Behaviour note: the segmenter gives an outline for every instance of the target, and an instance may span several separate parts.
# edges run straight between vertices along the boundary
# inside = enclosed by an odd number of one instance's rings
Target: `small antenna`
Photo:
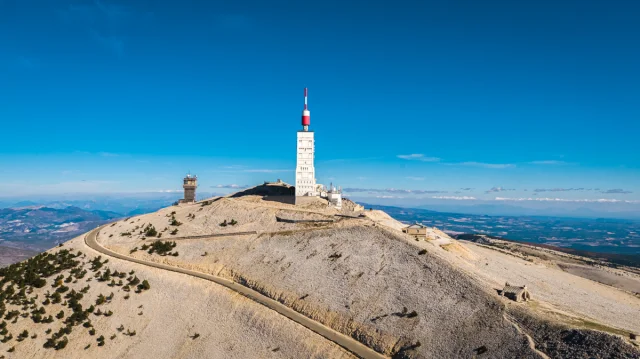
[[[302,112],[302,119],[303,131],[308,131],[308,128],[310,124],[310,113],[308,109],[308,98],[307,100],[308,94],[308,90],[305,86],[304,91],[304,108]]]
[[[307,110],[308,108],[308,103],[307,99],[308,95],[308,90],[305,86],[304,91],[304,109]]]

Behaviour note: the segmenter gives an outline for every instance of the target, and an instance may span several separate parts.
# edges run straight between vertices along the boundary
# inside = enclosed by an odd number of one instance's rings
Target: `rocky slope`
[[[102,228],[97,241],[104,247],[131,257],[168,264],[228,278],[256,290],[325,325],[354,338],[381,353],[392,357],[435,358],[484,357],[491,358],[535,358],[554,357],[633,358],[638,356],[637,350],[620,338],[603,332],[574,327],[534,310],[539,303],[514,304],[498,296],[494,288],[474,275],[461,259],[478,260],[477,254],[435,229],[431,241],[417,240],[398,231],[403,226],[382,212],[344,213],[318,203],[303,207],[296,207],[248,195],[164,208],[157,212],[120,221]],[[0,344],[0,351],[13,344],[18,351],[53,357],[154,357],[166,349],[166,357],[350,357],[349,353],[321,337],[263,307],[209,283],[113,259],[109,265],[120,271],[134,270],[149,280],[152,288],[125,300],[120,288],[114,288],[114,314],[98,323],[105,333],[116,333],[113,343],[106,341],[115,352],[91,348],[82,350],[92,338],[77,334],[66,353],[43,349],[38,341]],[[79,237],[64,247],[86,252],[88,257],[95,255]],[[120,322],[137,330],[135,338],[116,334]],[[152,245],[155,241],[175,241],[175,246]],[[88,294],[92,297],[108,290],[99,286]],[[278,218],[300,221],[296,223],[282,222]],[[194,331],[202,336],[191,340]]]
[[[314,333],[243,297],[211,283],[174,273],[138,265],[112,258],[106,258],[86,246],[81,236],[47,252],[55,254],[69,252],[80,262],[72,269],[61,270],[46,278],[46,284],[40,288],[26,286],[23,300],[14,301],[1,298],[5,308],[0,326],[4,325],[7,331],[0,330],[0,357],[11,358],[199,358],[287,358],[299,356],[314,358],[352,358],[351,354]],[[69,300],[66,296],[73,291],[84,294],[79,301],[83,311],[88,311],[86,320],[74,325],[55,340],[55,345],[67,341],[63,348],[46,348],[46,343],[59,331],[70,326],[66,322],[75,310],[69,309]],[[126,288],[129,276],[148,281],[150,288],[136,294],[136,284]],[[58,304],[52,295],[61,287],[53,287],[58,275],[63,275],[62,286],[66,287]],[[46,312],[41,317],[52,316],[52,322],[34,321],[33,310]],[[108,268],[116,284],[100,279]],[[97,257],[102,264],[99,269],[91,269]],[[15,311],[20,312],[14,319],[7,319],[6,315]],[[74,276],[74,269],[84,270],[87,274]],[[6,294],[11,282],[2,284],[2,291]],[[101,294],[107,299],[101,304],[97,304]],[[25,330],[29,333],[24,340],[19,337]],[[114,272],[127,274],[120,280]],[[101,346],[100,337],[105,338]],[[63,317],[57,317],[62,310]]]
[[[447,236],[442,232],[434,233],[435,241],[416,241],[397,230],[402,226],[382,212],[367,211],[364,218],[335,217],[335,210],[307,209],[261,201],[250,196],[234,199],[221,199],[206,205],[198,204],[167,208],[156,213],[105,228],[99,239],[104,246],[126,254],[134,248],[142,249],[150,241],[139,232],[151,224],[165,238],[219,233],[252,232],[257,233],[221,237],[178,239],[175,250],[180,255],[162,257],[139,250],[129,255],[148,260],[153,260],[230,278],[256,289],[337,330],[350,335],[382,353],[389,355],[416,357],[451,357],[470,356],[485,350],[492,357],[537,357],[541,354],[532,349],[528,337],[512,323],[529,311],[517,311],[512,315],[509,304],[498,297],[494,289],[476,280],[445,255],[440,247],[432,245]],[[334,219],[335,223],[281,223],[276,217],[316,220]],[[474,256],[461,245],[447,237],[449,249],[458,251],[464,256]],[[173,218],[182,224],[171,226]],[[238,224],[224,226],[225,221]]]

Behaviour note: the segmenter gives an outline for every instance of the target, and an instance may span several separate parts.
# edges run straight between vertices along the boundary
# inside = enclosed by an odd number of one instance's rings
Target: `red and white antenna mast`
[[[308,131],[308,127],[310,124],[310,112],[308,109],[308,103],[307,99],[308,93],[308,89],[304,87],[304,108],[302,112],[302,121],[303,129],[304,131]]]

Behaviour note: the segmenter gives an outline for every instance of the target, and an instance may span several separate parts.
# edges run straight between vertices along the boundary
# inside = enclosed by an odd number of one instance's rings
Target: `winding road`
[[[307,328],[340,346],[357,356],[366,359],[382,359],[386,357],[352,338],[336,331],[295,311],[281,303],[270,298],[258,292],[232,281],[219,277],[199,272],[134,258],[117,253],[101,246],[97,241],[97,237],[99,232],[102,227],[98,227],[85,235],[84,240],[87,246],[105,255],[127,261],[156,268],[192,276],[213,282],[241,294],[253,301],[263,305],[272,310]]]

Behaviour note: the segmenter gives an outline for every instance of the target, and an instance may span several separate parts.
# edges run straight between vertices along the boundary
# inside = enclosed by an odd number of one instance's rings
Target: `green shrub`
[[[168,254],[172,249],[176,247],[176,242],[164,241],[166,242],[160,241],[154,241],[151,245],[150,249],[148,251],[149,254],[158,253],[159,255],[164,256]]]
[[[150,285],[148,281],[147,280],[143,280],[143,281],[141,285],[143,290],[148,290],[150,289]]]
[[[150,224],[145,228],[145,233],[144,231],[145,236],[149,237],[153,237],[157,235],[158,233],[154,226]]]
[[[55,346],[55,350],[59,350],[63,349],[67,346],[68,342],[68,340],[66,336],[61,339],[63,340],[58,341]]]

